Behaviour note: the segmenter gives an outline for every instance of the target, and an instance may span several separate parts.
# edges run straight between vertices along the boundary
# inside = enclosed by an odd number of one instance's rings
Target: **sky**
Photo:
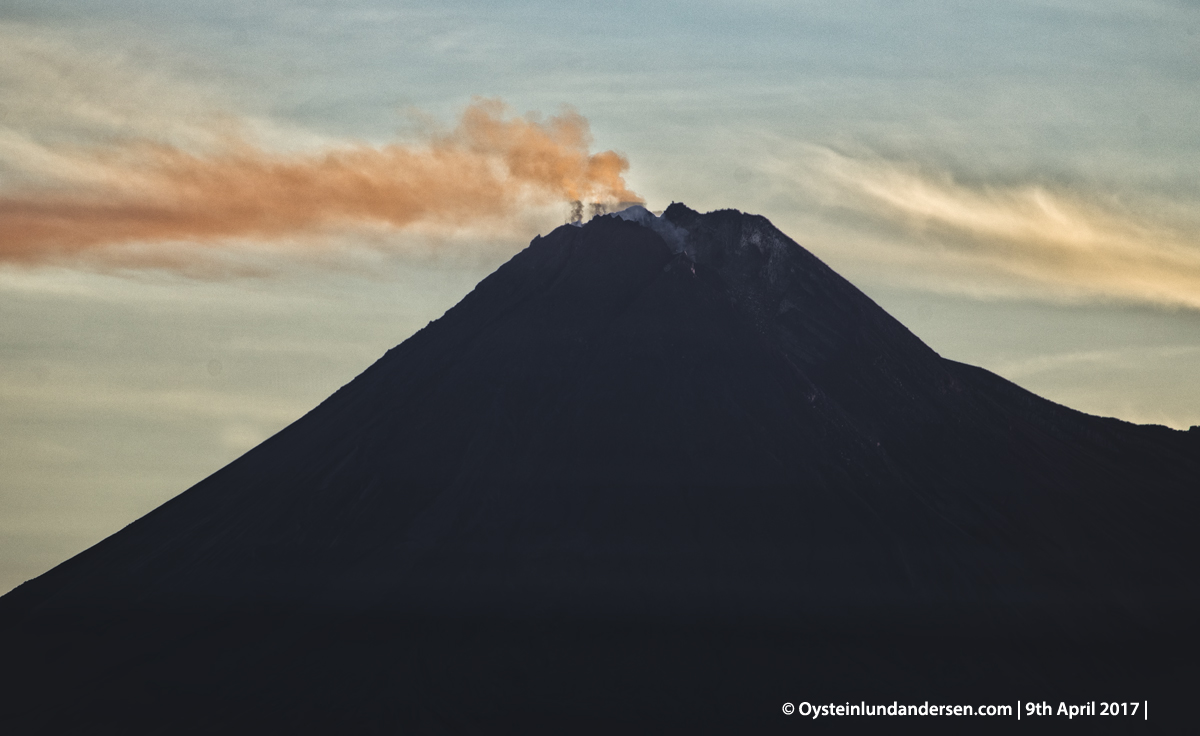
[[[569,217],[571,201],[644,201],[654,210],[679,200],[700,211],[731,208],[763,215],[862,289],[945,357],[982,366],[1052,400],[1091,413],[1186,429],[1200,418],[1200,3],[1111,0],[839,2],[482,3],[7,0],[0,8],[0,593],[46,571],[186,489],[296,419],[457,301],[496,266]]]

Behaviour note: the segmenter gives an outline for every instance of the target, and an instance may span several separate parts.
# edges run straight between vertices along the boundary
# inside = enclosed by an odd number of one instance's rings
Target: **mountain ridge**
[[[0,630],[42,641],[82,627],[118,632],[82,637],[81,654],[57,659],[87,672],[112,657],[176,673],[192,640],[208,642],[231,661],[255,654],[260,670],[289,683],[279,697],[296,709],[318,681],[349,699],[343,686],[280,671],[282,626],[307,653],[306,637],[355,653],[344,665],[384,667],[372,645],[391,653],[409,678],[454,652],[441,694],[414,701],[452,708],[460,684],[526,656],[546,664],[525,674],[552,692],[556,656],[579,657],[566,671],[587,682],[586,665],[620,642],[697,641],[735,663],[747,646],[779,682],[729,702],[745,704],[801,676],[820,690],[819,673],[787,674],[795,661],[762,654],[762,641],[787,653],[801,639],[820,650],[831,682],[905,685],[906,676],[946,693],[969,671],[954,641],[974,641],[1004,665],[993,686],[1062,671],[1082,682],[1124,683],[1126,663],[1150,667],[1135,642],[1166,641],[1184,631],[1200,600],[1198,548],[1190,530],[1200,513],[1194,480],[1200,472],[1195,434],[1095,417],[1047,401],[981,368],[945,360],[841,276],[763,219],[730,210],[701,214],[675,203],[662,214],[671,243],[638,212],[603,216],[540,236],[438,319],[406,340],[312,411],[234,462],[100,544],[0,599]],[[698,675],[660,657],[651,668],[707,691],[705,676],[741,688],[672,648]],[[508,693],[474,713],[549,713],[535,695]],[[1107,636],[1120,651],[1095,673],[1071,649]],[[389,620],[426,633],[439,649],[406,635],[392,643]],[[633,645],[607,676],[644,663]],[[346,621],[358,621],[374,637],[347,643]],[[241,682],[227,664],[208,664],[199,670]],[[1046,653],[1019,661],[1031,641],[1051,641]],[[847,650],[871,666],[842,662]],[[570,634],[543,634],[550,621]],[[30,663],[36,649],[14,645]],[[941,653],[931,664],[921,642]]]
[[[395,369],[417,351],[441,351],[441,358],[423,359],[449,369],[466,354],[505,351],[497,366],[502,375],[474,380],[479,405],[494,404],[463,419],[463,423],[512,421],[514,416],[538,414],[544,396],[560,391],[549,383],[573,380],[579,361],[590,359],[587,346],[603,341],[603,331],[642,299],[675,299],[674,327],[699,310],[705,319],[688,329],[710,331],[723,324],[732,333],[745,323],[784,356],[769,369],[779,382],[793,382],[790,411],[817,414],[825,432],[841,433],[844,447],[855,448],[853,460],[815,473],[906,475],[888,453],[896,443],[906,453],[918,450],[900,435],[923,422],[934,422],[969,384],[978,393],[980,384],[1028,407],[1056,413],[1054,432],[1089,435],[1117,425],[1063,409],[991,374],[943,359],[851,285],[761,219],[726,210],[703,216],[676,203],[662,216],[688,231],[695,255],[671,253],[662,238],[616,216],[601,216],[584,228],[561,229],[530,244],[528,263],[519,255],[487,279],[442,317],[388,353],[361,375],[296,424],[337,422],[338,402],[366,393],[389,410],[344,433],[365,438],[366,445],[341,456],[325,447],[325,454],[338,459],[316,473],[336,474],[359,453],[382,452],[372,434],[386,435],[397,412],[417,414],[446,399],[433,388],[446,379],[436,371]],[[434,471],[442,477],[404,478],[410,487],[453,487],[475,467],[493,466],[484,474],[496,479],[548,477],[562,483],[580,482],[569,461],[557,464],[543,456],[525,462],[541,470],[523,471],[502,452],[490,451],[489,460],[449,460]],[[740,462],[724,476],[714,464],[691,476],[693,483],[724,477],[726,483],[746,484],[757,474],[777,482],[796,482],[780,459],[789,451],[761,435],[761,463]],[[612,483],[679,481],[686,459],[641,463],[607,480]],[[454,444],[409,433],[386,440],[433,457]],[[614,456],[640,451],[671,452],[662,441],[645,435],[633,446],[615,441]],[[542,301],[533,312],[534,326],[505,317],[539,297]],[[620,252],[601,254],[585,245],[588,235],[616,247]],[[1042,439],[1054,440],[1034,413],[1022,417]],[[743,351],[762,350],[745,335],[724,335]],[[330,531],[320,543],[332,552],[347,541]],[[902,415],[907,426],[889,438],[885,426]],[[643,343],[631,362],[654,357],[654,348]],[[273,445],[298,431],[292,425],[263,445]],[[771,270],[770,290],[749,288]],[[769,412],[772,398],[759,397],[759,410]],[[592,457],[587,473],[606,473]],[[306,442],[316,449],[328,440],[321,435]],[[571,310],[564,305],[584,300],[588,308]],[[367,414],[358,409],[350,423],[361,423]],[[466,453],[460,426],[455,446]],[[654,303],[655,314],[671,308],[670,304]],[[413,532],[420,540],[435,532],[426,529]],[[702,349],[726,349],[707,340]],[[649,337],[653,341],[668,333],[662,328]],[[738,452],[755,454],[755,448],[743,445]],[[614,443],[600,432],[594,441]],[[230,470],[248,462],[244,457],[230,466]],[[799,268],[784,257],[803,260]],[[674,411],[685,401],[676,396]],[[576,412],[576,424],[588,423]],[[571,448],[555,449],[570,456]]]

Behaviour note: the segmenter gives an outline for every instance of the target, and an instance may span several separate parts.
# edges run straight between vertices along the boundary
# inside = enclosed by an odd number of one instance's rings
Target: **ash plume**
[[[169,249],[171,243],[217,244],[235,239],[268,241],[355,226],[403,229],[414,225],[450,229],[510,220],[527,208],[581,200],[593,202],[641,201],[626,185],[623,176],[629,165],[625,157],[612,151],[590,153],[591,137],[587,120],[572,110],[547,118],[513,116],[501,101],[477,99],[468,105],[452,130],[428,132],[417,144],[347,144],[307,153],[280,153],[234,135],[215,151],[197,152],[151,139],[126,140],[103,147],[50,151],[59,165],[48,180],[0,192],[0,262],[37,263],[85,256],[103,259],[109,246],[134,243]],[[173,267],[174,257],[163,254],[154,265]]]

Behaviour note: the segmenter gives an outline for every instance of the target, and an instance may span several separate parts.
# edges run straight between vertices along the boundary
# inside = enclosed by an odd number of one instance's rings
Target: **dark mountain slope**
[[[447,314],[399,346],[305,417],[219,472],[107,540],[0,599],[0,622],[9,640],[73,642],[48,660],[24,642],[16,660],[71,669],[72,684],[55,687],[33,675],[24,688],[21,726],[85,723],[84,711],[46,715],[57,700],[111,703],[114,691],[96,686],[105,670],[136,691],[150,681],[184,677],[220,707],[210,713],[215,728],[247,718],[272,731],[297,714],[318,712],[335,724],[421,724],[592,723],[599,691],[617,720],[674,722],[669,698],[724,700],[726,717],[777,718],[776,689],[801,681],[851,699],[912,686],[929,697],[973,684],[972,696],[1032,680],[1143,688],[1183,666],[1146,659],[1144,645],[1178,640],[1197,608],[1200,441],[1191,433],[1091,417],[1044,400],[981,369],[942,359],[859,291],[761,218],[726,210],[703,215],[674,204],[659,221],[636,213],[556,229],[501,267]],[[992,675],[974,678],[962,643],[977,646]],[[759,669],[758,690],[720,678],[745,669]],[[628,691],[644,667],[651,697]],[[1114,649],[1098,664],[1088,651],[1101,640]],[[196,708],[191,696],[175,694],[171,712]],[[171,719],[144,694],[134,707]]]

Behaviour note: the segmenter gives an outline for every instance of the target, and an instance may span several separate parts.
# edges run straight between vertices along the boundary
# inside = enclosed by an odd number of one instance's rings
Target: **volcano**
[[[300,419],[231,464],[106,540],[0,599],[0,633],[7,677],[0,726],[4,733],[587,733],[794,729],[803,725],[780,711],[784,702],[884,702],[1151,701],[1151,715],[1109,727],[1160,727],[1181,714],[1197,682],[1192,629],[1200,611],[1200,428],[1187,432],[1086,415],[1039,397],[985,370],[942,358],[869,298],[762,218],[730,210],[702,214],[675,203],[658,217],[637,206],[539,236],[456,305]]]

